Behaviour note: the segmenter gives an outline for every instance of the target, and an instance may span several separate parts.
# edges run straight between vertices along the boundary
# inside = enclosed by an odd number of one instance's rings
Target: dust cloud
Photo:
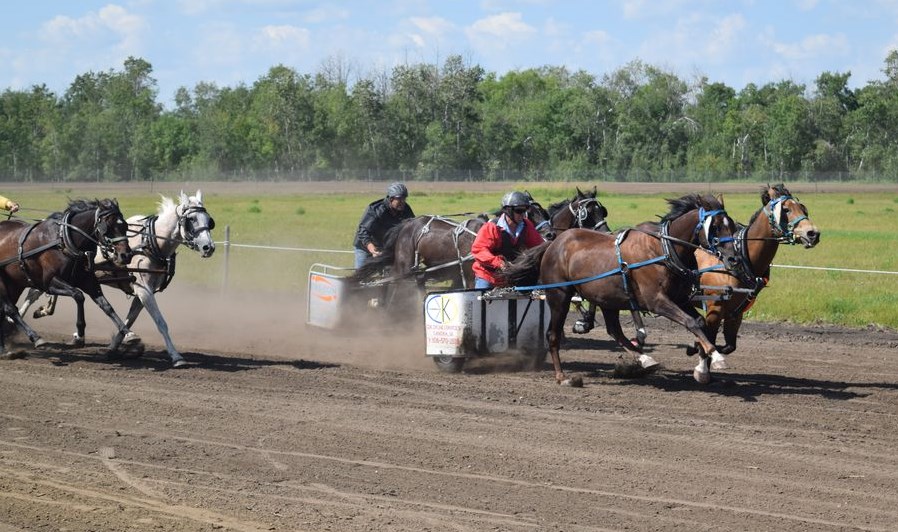
[[[433,364],[424,354],[423,314],[410,313],[419,317],[396,322],[386,309],[361,308],[332,331],[307,325],[307,301],[305,290],[290,293],[253,291],[230,289],[225,293],[218,289],[182,283],[176,277],[169,287],[157,296],[157,302],[167,322],[174,345],[190,363],[190,353],[233,353],[252,358],[290,361],[301,360],[355,365],[380,369],[432,368]],[[75,329],[76,306],[72,299],[60,297],[54,315],[37,319],[32,317],[33,310],[46,301],[43,297],[24,316],[39,334],[53,341],[67,341]],[[84,303],[87,324],[86,337],[88,344],[107,344],[115,331],[114,323],[89,299]],[[145,308],[131,329],[142,337],[148,356],[166,356],[163,339]],[[132,302],[123,292],[106,288],[103,292],[123,320]],[[18,334],[17,343],[25,338]]]

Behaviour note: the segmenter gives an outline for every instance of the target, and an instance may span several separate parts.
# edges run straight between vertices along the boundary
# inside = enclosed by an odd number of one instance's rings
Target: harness
[[[94,220],[94,234],[99,235],[97,239],[76,226],[72,225],[69,221],[74,214],[70,211],[65,211],[60,221],[52,220],[48,221],[58,224],[57,238],[26,252],[23,247],[31,233],[41,222],[30,225],[19,237],[17,244],[17,254],[0,262],[1,267],[17,262],[29,286],[38,287],[28,271],[26,260],[51,249],[58,248],[64,255],[72,260],[71,268],[73,273],[76,265],[83,260],[85,271],[91,271],[94,267],[93,257],[95,249],[85,250],[79,249],[73,241],[71,231],[73,230],[79,233],[91,243],[93,248],[99,247],[104,257],[110,256],[108,248],[117,242],[128,238],[124,236],[111,238],[103,236],[107,229],[106,222],[101,219],[111,213],[98,207],[95,211]],[[98,241],[103,239],[103,245]]]
[[[467,225],[474,220],[468,220],[461,224],[442,216],[436,215],[431,215],[416,235],[414,248],[415,252],[413,273],[421,275],[449,267],[459,265],[459,273],[464,290],[468,288],[463,269],[464,263],[473,259],[473,255],[469,252],[467,255],[462,256],[459,244],[459,238],[466,233],[476,237],[477,233],[470,229]],[[457,259],[437,266],[421,268],[420,257],[418,248],[418,244],[425,235],[429,233],[431,229],[431,224],[435,221],[440,221],[452,227],[452,237]],[[382,281],[385,282],[390,279]]]
[[[669,220],[661,224],[659,232],[655,233],[637,228],[621,230],[615,239],[615,251],[618,261],[618,267],[614,269],[586,278],[563,282],[541,285],[514,287],[516,291],[540,290],[580,285],[593,281],[620,274],[622,278],[623,289],[627,297],[631,310],[636,311],[640,310],[639,306],[630,287],[631,282],[629,276],[631,271],[654,264],[662,263],[677,275],[684,279],[690,285],[690,297],[699,290],[698,280],[703,270],[694,270],[685,266],[673,249],[672,242],[687,246],[697,248],[702,247],[669,235]],[[621,245],[631,230],[639,231],[660,240],[663,254],[646,260],[631,264],[622,260]],[[718,214],[726,214],[723,210],[706,211],[700,207],[699,212],[699,220],[693,234],[703,229],[710,244],[710,248],[702,248],[716,253],[716,244],[733,241],[731,237],[719,239],[711,235],[711,219]]]

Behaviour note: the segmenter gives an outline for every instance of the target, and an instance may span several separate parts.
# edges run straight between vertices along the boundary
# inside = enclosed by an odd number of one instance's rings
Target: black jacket
[[[366,249],[368,243],[373,243],[380,250],[383,246],[386,233],[393,227],[399,224],[402,220],[411,218],[415,216],[410,206],[405,204],[404,209],[398,213],[394,213],[390,208],[388,199],[379,199],[368,205],[360,221],[354,243],[355,248]]]

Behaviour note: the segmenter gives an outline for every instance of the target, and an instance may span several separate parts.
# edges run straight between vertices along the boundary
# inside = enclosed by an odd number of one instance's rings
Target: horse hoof
[[[686,348],[686,355],[691,357],[698,353],[698,349],[694,346],[690,346]]]
[[[730,369],[730,367],[723,355],[716,351],[711,355],[711,369],[716,370],[721,370]]]
[[[175,368],[181,368],[186,367],[188,366],[188,362],[182,358],[172,362],[172,367]]]
[[[728,344],[724,346],[719,348],[718,350],[721,354],[726,355],[730,354],[735,351],[736,348],[735,345],[730,345]]]
[[[654,368],[660,364],[657,361],[648,355],[643,354],[638,357],[639,363],[643,369],[647,369]]]
[[[585,334],[593,329],[594,325],[581,320],[575,322],[572,328],[572,332],[576,334]]]
[[[14,351],[7,351],[6,353],[0,354],[0,359],[5,360],[10,360],[21,359],[26,357],[26,352],[19,350]]]
[[[704,385],[710,383],[711,379],[711,373],[706,371],[700,371],[697,367],[693,373],[694,380],[700,384]]]
[[[567,386],[575,388],[583,388],[583,382],[582,377],[576,376],[564,380],[559,383],[563,386]]]
[[[48,342],[42,338],[37,338],[39,339],[35,340],[33,344],[35,348],[40,348],[46,345],[47,345]]]
[[[85,346],[85,341],[83,338],[77,337],[73,337],[70,343],[72,347],[80,348]]]
[[[643,344],[641,343],[636,339],[631,339],[629,340],[633,350],[637,351],[638,353],[642,353],[643,349]]]
[[[137,334],[132,331],[128,331],[130,332],[126,333],[122,341],[125,344],[131,344],[140,342],[141,338]]]

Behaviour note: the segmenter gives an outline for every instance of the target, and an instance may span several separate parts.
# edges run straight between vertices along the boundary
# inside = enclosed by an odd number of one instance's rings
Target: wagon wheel
[[[457,373],[461,371],[465,362],[465,357],[454,357],[450,355],[444,355],[442,356],[437,356],[433,357],[433,360],[438,369],[443,372],[450,373]]]

